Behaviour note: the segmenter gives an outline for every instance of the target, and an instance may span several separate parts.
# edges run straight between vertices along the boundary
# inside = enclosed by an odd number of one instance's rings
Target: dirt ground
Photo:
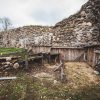
[[[90,84],[94,84],[92,83],[97,84],[100,82],[98,75],[95,74],[93,68],[92,68],[87,64],[83,62],[67,62],[69,63],[65,63],[65,73],[67,77],[68,82],[67,80],[66,84],[71,84],[77,86],[74,88],[78,88],[78,86],[84,86]],[[50,78],[52,79],[50,80],[56,80],[54,70],[57,65],[53,65],[45,64],[45,67],[40,69],[36,71],[32,71],[33,76],[34,76],[41,79],[45,77]]]
[[[87,64],[83,62],[66,62],[64,71],[67,77],[67,81],[64,83],[62,83],[56,79],[57,74],[54,71],[55,67],[56,69],[57,63],[56,65],[52,65],[46,64],[43,66],[36,66],[33,68],[32,68],[30,72],[26,73],[25,72],[17,73],[17,77],[20,77],[16,80],[12,81],[6,81],[0,82],[0,100],[100,100],[100,75],[97,75],[95,74],[93,69]],[[8,99],[9,95],[11,98]],[[6,98],[3,97],[7,96],[6,97]],[[10,92],[7,92],[8,91]]]
[[[67,80],[65,84],[64,82],[63,86],[61,83],[62,82],[57,81],[55,77],[54,68],[58,65],[50,65],[46,64],[45,67],[45,69],[43,69],[40,71],[34,73],[33,75],[41,80],[43,80],[45,78],[47,80],[51,81],[52,84],[57,85],[60,87],[61,85],[64,87],[62,88],[65,88],[70,92],[73,94],[77,93],[76,92],[76,90],[79,94],[80,92],[85,90],[87,93],[89,88],[90,95],[92,91],[92,90],[90,89],[96,86],[99,88],[100,88],[99,85],[100,87],[100,76],[95,74],[95,73],[92,67],[87,64],[88,63],[80,62],[66,62],[65,65],[65,73],[67,77]],[[100,95],[100,91],[98,91],[99,93],[97,93],[96,100],[100,100]],[[84,98],[87,100],[91,100],[86,98]],[[90,97],[90,98],[92,99],[91,97],[93,96],[91,96]],[[95,100],[95,98],[93,99],[93,100]],[[94,90],[95,92],[95,89]]]

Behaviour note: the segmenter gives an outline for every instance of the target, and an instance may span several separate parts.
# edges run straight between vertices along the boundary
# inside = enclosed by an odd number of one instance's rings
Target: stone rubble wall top
[[[25,47],[26,45],[30,45],[37,46],[35,45],[44,46],[51,46],[51,45],[55,47],[63,47],[61,46],[68,47],[82,47],[88,45],[95,45],[100,43],[100,0],[90,0],[85,4],[83,5],[80,11],[75,14],[70,16],[70,17],[63,20],[59,22],[53,26],[31,26],[33,25],[29,26],[20,27],[15,29],[11,29],[6,32],[0,32],[3,36],[3,46],[20,46]]]

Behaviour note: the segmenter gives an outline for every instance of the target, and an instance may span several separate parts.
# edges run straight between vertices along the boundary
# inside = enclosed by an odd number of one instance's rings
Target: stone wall
[[[6,31],[0,33],[3,35],[3,46],[7,47],[11,46],[9,47],[17,47],[26,48],[28,46],[32,46],[36,45],[40,46],[44,45],[45,46],[51,45],[51,38],[53,34],[52,31],[52,27],[44,26],[23,26],[25,27],[21,27],[14,29],[9,30],[5,32]]]
[[[100,41],[100,0],[90,0],[85,4],[84,4],[79,12],[74,15],[73,15],[68,18],[63,20],[55,25],[53,28],[55,31],[55,36],[56,38],[55,45],[59,45],[72,46],[80,46],[87,45],[98,44]]]
[[[27,26],[21,27],[7,31],[8,32],[1,32],[0,34],[3,35],[3,44],[1,45],[8,47],[8,46],[15,47],[22,47],[26,48],[28,45],[33,46],[39,45],[40,46],[58,46],[75,47],[80,47],[88,45],[99,44],[100,42],[100,0],[90,0],[85,4],[84,4],[79,12],[74,15],[70,16],[69,18],[65,19],[58,23],[54,26],[50,27],[46,26]]]

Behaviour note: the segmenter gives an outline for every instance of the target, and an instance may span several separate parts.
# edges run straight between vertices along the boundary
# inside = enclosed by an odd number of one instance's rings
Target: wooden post
[[[64,73],[64,69],[65,68],[61,67],[61,82],[63,83],[67,81],[66,75]]]
[[[42,56],[41,61],[43,67],[44,64],[43,57],[43,53],[42,52]]]
[[[95,66],[96,60],[96,53],[94,52],[93,62],[93,66]]]
[[[27,71],[28,67],[28,57],[29,56],[25,55],[25,68]]]
[[[64,62],[60,62],[60,65],[53,71],[56,72],[57,70],[59,78],[58,79],[63,83],[67,81],[67,79],[66,75],[64,71]]]
[[[86,61],[86,50],[84,53],[84,61]]]
[[[49,58],[48,61],[49,59],[49,65],[51,62],[51,57],[50,53],[48,54]]]
[[[57,60],[58,56],[56,56],[54,60],[55,63],[57,63]]]

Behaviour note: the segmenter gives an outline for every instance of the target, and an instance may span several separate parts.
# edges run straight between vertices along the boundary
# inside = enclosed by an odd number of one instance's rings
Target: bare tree
[[[8,30],[12,24],[11,25],[11,20],[9,18],[5,17],[1,18],[0,17],[0,22],[2,27],[4,31]]]

